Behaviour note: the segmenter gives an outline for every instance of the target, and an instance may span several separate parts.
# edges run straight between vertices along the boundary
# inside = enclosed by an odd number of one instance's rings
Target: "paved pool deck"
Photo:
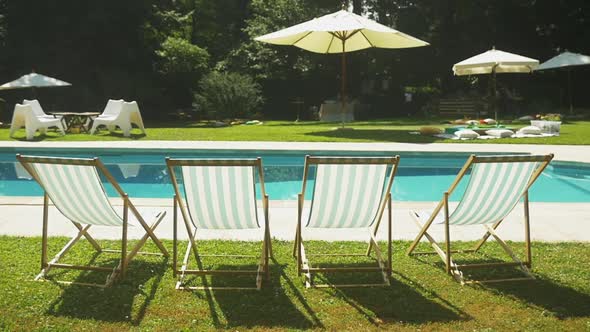
[[[258,142],[224,141],[142,141],[111,141],[49,142],[4,141],[0,143],[0,148],[132,148],[157,149],[172,150],[177,149],[246,150],[256,151],[263,150],[288,150],[307,151],[311,154],[315,151],[329,150],[340,151],[377,151],[406,152],[414,151],[419,152],[436,152],[491,153],[495,152],[500,153],[555,154],[555,160],[582,162],[590,163],[590,145],[543,145],[521,144],[445,143],[427,143],[423,144],[411,143],[329,143],[307,142]]]
[[[393,143],[318,143],[296,142],[216,142],[182,141],[48,142],[7,142],[0,142],[0,148],[14,148],[16,153],[21,148],[117,148],[178,149],[239,149],[255,151],[260,150],[302,150],[311,153],[323,150],[358,151],[381,151],[402,152],[406,151],[435,152],[460,152],[475,153],[482,152],[547,154],[555,153],[555,160],[590,163],[590,146],[490,144],[435,143],[425,144]],[[531,221],[531,238],[536,241],[575,241],[590,242],[590,203],[531,203],[530,211]],[[0,235],[29,236],[41,236],[42,197],[12,197],[0,196]],[[410,210],[432,211],[437,202],[393,202],[393,239],[412,240],[419,230],[409,215]],[[271,201],[270,208],[271,233],[274,238],[292,241],[297,217],[296,201]],[[148,220],[161,210],[168,214],[155,233],[166,240],[172,238],[172,199],[135,199],[131,199]],[[497,231],[505,240],[524,241],[523,209],[519,204]],[[319,230],[302,235],[307,239],[336,240],[367,240],[367,233],[361,230]],[[213,231],[201,230],[198,238],[207,239],[261,240],[261,231]],[[49,234],[53,236],[74,235],[77,230],[52,206],[49,211]],[[482,226],[465,226],[452,230],[453,240],[476,240],[483,234]],[[120,237],[120,228],[96,227],[92,233],[98,239],[115,239]],[[129,231],[130,238],[136,238],[142,235],[140,227],[132,227]],[[434,226],[432,234],[441,239],[444,231],[442,226]],[[378,239],[385,239],[387,227],[384,222],[378,231]],[[113,203],[118,209],[122,209],[122,202],[114,198]],[[187,239],[184,230],[180,227],[180,238]]]

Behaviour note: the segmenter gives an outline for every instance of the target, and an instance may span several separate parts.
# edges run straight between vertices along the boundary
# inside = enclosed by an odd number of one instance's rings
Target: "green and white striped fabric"
[[[181,166],[186,202],[192,220],[195,227],[209,229],[238,229],[259,228],[257,213],[255,190],[254,166]]]
[[[375,220],[383,196],[388,165],[384,164],[318,164],[312,198],[311,212],[306,226],[317,228],[352,228],[369,227]]]
[[[458,225],[491,224],[503,219],[512,211],[522,196],[534,172],[540,164],[536,162],[499,162],[495,163],[477,163],[473,165],[471,176],[463,197],[458,206],[450,216],[448,223]]]
[[[29,163],[37,173],[42,186],[54,204],[64,216],[77,223],[95,225],[117,226],[122,225],[123,221],[121,217],[114,211],[110,203],[103,187],[95,166],[80,165]]]

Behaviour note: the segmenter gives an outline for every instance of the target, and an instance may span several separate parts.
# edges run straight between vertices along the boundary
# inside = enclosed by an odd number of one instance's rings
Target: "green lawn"
[[[437,120],[409,119],[395,119],[388,120],[347,123],[347,127],[355,130],[333,130],[340,125],[336,123],[302,122],[298,123],[283,121],[265,121],[263,125],[249,126],[243,125],[221,128],[213,128],[204,123],[177,122],[173,123],[147,123],[147,136],[142,135],[137,129],[133,130],[131,138],[124,138],[120,132],[113,135],[104,130],[97,135],[79,134],[69,134],[63,137],[51,131],[47,136],[35,136],[36,140],[52,141],[123,140],[192,140],[215,141],[288,141],[311,142],[396,142],[423,143],[442,142],[446,143],[507,144],[556,144],[585,145],[590,144],[590,121],[573,121],[562,124],[560,137],[482,140],[462,141],[409,134],[423,126],[430,126],[445,127]],[[2,128],[0,132],[0,140],[15,140],[9,137],[9,128]],[[16,134],[16,140],[24,140],[25,134],[23,129]],[[518,127],[526,126],[522,124]]]
[[[130,272],[124,281],[104,290],[78,286],[64,286],[53,283],[31,281],[38,271],[40,239],[1,236],[0,244],[0,331],[23,330],[60,331],[79,330],[102,331],[139,330],[213,330],[217,329],[240,330],[355,330],[488,331],[590,331],[590,271],[588,267],[590,243],[533,243],[533,270],[538,279],[534,281],[493,284],[486,286],[461,286],[444,273],[437,257],[409,258],[403,252],[409,242],[395,242],[394,274],[391,286],[386,288],[328,289],[305,289],[290,255],[291,242],[274,241],[275,260],[271,267],[271,281],[260,291],[176,291],[168,260],[154,256],[140,256],[130,266]],[[260,243],[217,241],[204,241],[200,247],[201,253],[210,251],[241,253],[258,252]],[[362,252],[366,245],[356,242],[342,242],[328,243],[311,241],[307,248],[321,248],[328,252]],[[103,277],[105,273],[86,273],[53,271],[52,275],[64,279],[90,281]],[[89,245],[83,241],[73,249],[70,262],[83,263],[93,258]],[[253,279],[231,279],[212,277],[205,281],[212,285],[252,285]],[[208,267],[226,267],[232,264],[245,265],[244,261],[226,260],[202,261]],[[491,242],[479,257],[501,257],[499,247]],[[68,239],[50,238],[50,253],[57,251]],[[113,263],[117,256],[102,254],[95,260],[97,264]],[[362,275],[357,279],[369,281],[372,275]],[[351,276],[342,276],[343,281],[351,281]],[[324,276],[331,281],[336,279],[331,276]],[[514,243],[521,249],[523,243]],[[164,242],[169,249],[171,242]]]

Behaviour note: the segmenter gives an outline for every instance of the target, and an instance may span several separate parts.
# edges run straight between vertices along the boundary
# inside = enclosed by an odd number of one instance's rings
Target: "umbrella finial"
[[[346,10],[347,8],[347,2],[349,1],[343,0],[341,4],[341,10]]]

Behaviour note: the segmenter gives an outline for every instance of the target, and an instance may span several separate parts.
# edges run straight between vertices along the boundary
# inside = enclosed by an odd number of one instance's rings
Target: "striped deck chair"
[[[391,196],[390,192],[399,162],[399,156],[391,157],[366,158],[348,157],[318,157],[306,156],[305,163],[302,190],[298,197],[298,220],[293,255],[297,259],[298,275],[304,274],[306,287],[350,287],[387,286],[392,273],[391,216]],[[342,254],[339,256],[370,256],[373,248],[378,266],[374,267],[313,267],[306,254],[302,236],[302,226],[311,230],[315,228],[354,228],[367,230],[369,239],[369,245],[365,254]],[[314,273],[331,273],[334,272],[380,272],[383,278],[383,283],[373,284],[314,284],[313,279]],[[388,232],[387,259],[385,262],[375,238],[386,206],[388,210]],[[304,209],[306,188],[307,183],[313,170],[315,170],[315,177],[309,209]],[[316,256],[334,256],[334,254],[317,254]]]
[[[431,215],[410,210],[410,215],[421,229],[418,235],[408,249],[407,254],[438,254],[445,264],[446,272],[451,275],[462,284],[535,279],[530,272],[531,262],[531,254],[529,220],[528,190],[553,158],[553,154],[537,156],[470,156],[452,184]],[[515,207],[522,198],[524,202],[524,213],[526,257],[522,262],[508,245],[496,234],[496,229]],[[455,264],[451,257],[451,253],[476,253],[491,235],[511,258],[514,262],[502,262],[474,264]],[[450,227],[463,225],[483,225],[486,230],[484,235],[472,250],[451,250]],[[478,280],[468,280],[464,275],[463,270],[490,267],[502,267],[515,266],[521,269],[526,277]],[[449,197],[466,174],[470,168],[471,172],[466,189],[461,200],[453,212],[449,213]],[[445,248],[443,249],[427,231],[433,223],[445,223]],[[434,252],[413,252],[422,238],[426,237],[435,250]],[[436,216],[443,210],[444,219]]]
[[[177,159],[165,158],[174,189],[173,270],[174,276],[178,278],[175,289],[261,289],[263,279],[269,280],[269,258],[272,254],[269,224],[269,199],[265,192],[263,171],[261,159]],[[261,227],[260,217],[264,228],[263,242],[257,270],[205,270],[201,268],[201,257],[207,257],[198,253],[196,239],[196,234],[199,229],[224,229],[228,230],[255,229]],[[256,287],[234,287],[186,286],[185,275],[232,275],[256,275]],[[180,210],[189,239],[182,266],[179,271],[177,260],[177,210]],[[262,197],[263,212],[260,216],[257,208],[255,178],[256,172],[258,172]],[[198,265],[198,269],[189,269],[189,259],[192,251]],[[252,258],[257,256],[241,255],[225,255],[225,257]],[[224,255],[209,255],[219,257]]]
[[[129,262],[138,254],[144,254],[139,251],[149,237],[155,243],[163,256],[168,257],[168,252],[153,232],[165,216],[165,211],[160,212],[150,227],[129,199],[127,195],[98,158],[90,159],[64,158],[25,156],[17,154],[16,158],[40,185],[44,192],[41,271],[34,280],[41,280],[45,278],[51,269],[56,268],[110,272],[104,284],[84,283],[56,281],[62,283],[106,287],[125,276]],[[48,210],[50,200],[59,211],[78,229],[78,233],[48,262],[48,254],[47,250]],[[110,267],[64,264],[58,262],[82,237],[86,238],[95,250],[99,253],[103,252],[120,254],[120,260],[116,266]],[[121,250],[103,249],[94,238],[90,235],[89,230],[92,225],[122,227],[122,245]],[[131,250],[127,249],[127,234],[129,209],[146,233]],[[115,211],[108,198],[99,176],[99,172],[103,174],[123,200],[123,206],[122,217]]]

